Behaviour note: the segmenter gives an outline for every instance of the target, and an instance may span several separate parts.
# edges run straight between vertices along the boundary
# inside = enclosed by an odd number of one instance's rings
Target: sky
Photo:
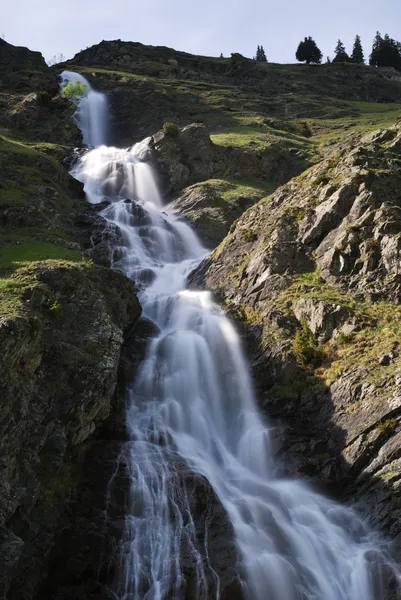
[[[324,56],[333,56],[336,41],[340,38],[350,53],[356,33],[361,36],[366,58],[370,52],[373,38],[377,30],[399,40],[401,39],[401,2],[397,0],[339,0],[309,0],[305,2],[296,0],[204,0],[55,0],[15,0],[0,3],[0,36],[12,44],[40,51],[47,61],[55,55],[63,54],[66,59],[72,58],[77,52],[103,40],[117,39],[171,47],[178,50],[210,56],[229,56],[234,51],[250,58],[255,55],[257,45],[263,45],[269,62],[295,62],[295,51],[300,40],[310,35],[315,39]]]

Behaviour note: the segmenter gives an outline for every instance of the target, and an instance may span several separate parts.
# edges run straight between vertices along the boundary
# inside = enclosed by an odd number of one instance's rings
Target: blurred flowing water
[[[88,202],[110,201],[101,214],[121,231],[121,243],[110,250],[112,266],[135,280],[145,316],[157,326],[158,333],[151,341],[134,383],[127,389],[126,426],[129,440],[124,443],[120,458],[130,482],[125,514],[119,564],[114,590],[115,597],[124,600],[203,599],[221,597],[218,577],[209,561],[207,540],[200,543],[196,535],[196,524],[190,510],[187,486],[179,484],[182,465],[207,479],[226,511],[233,526],[238,549],[244,596],[252,600],[387,600],[389,581],[395,582],[399,579],[380,538],[368,528],[353,510],[316,493],[300,480],[279,478],[275,472],[268,428],[257,408],[247,366],[236,331],[209,293],[186,290],[186,278],[207,253],[189,226],[176,215],[164,210],[150,162],[148,139],[126,150],[103,146],[107,105],[103,95],[93,91],[82,76],[64,71],[62,80],[86,82],[88,92],[79,104],[75,118],[81,127],[86,143],[97,148],[86,152],[71,173],[84,184]],[[188,592],[182,565],[184,552],[189,554],[195,571],[195,588]],[[214,572],[214,586],[210,587],[210,571]]]

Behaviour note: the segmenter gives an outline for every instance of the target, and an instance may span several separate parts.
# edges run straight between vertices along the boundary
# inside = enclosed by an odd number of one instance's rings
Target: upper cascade
[[[63,71],[60,76],[61,78],[61,88],[70,83],[83,83],[86,87],[86,92],[84,97],[79,99],[77,103],[77,110],[74,116],[74,120],[80,128],[83,136],[83,140],[86,145],[90,147],[97,147],[107,142],[107,129],[108,115],[107,100],[105,95],[92,89],[91,85],[81,74],[69,71]]]

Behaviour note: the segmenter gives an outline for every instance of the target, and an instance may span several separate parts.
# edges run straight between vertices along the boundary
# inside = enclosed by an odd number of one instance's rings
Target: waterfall
[[[146,356],[133,383],[128,387],[125,419],[128,439],[123,445],[120,460],[130,478],[118,575],[114,587],[115,597],[124,600],[204,599],[220,597],[218,580],[211,590],[209,573],[213,568],[196,534],[196,525],[190,510],[190,489],[182,481],[185,473],[196,473],[208,481],[226,511],[233,526],[240,559],[239,569],[243,577],[243,594],[250,600],[388,600],[388,580],[399,581],[381,538],[369,529],[352,508],[334,502],[315,492],[300,480],[280,477],[274,468],[269,429],[259,413],[239,338],[233,326],[208,292],[185,289],[187,275],[207,254],[188,224],[163,208],[148,157],[148,144],[146,140],[128,149],[98,147],[87,152],[73,169],[73,175],[83,183],[89,203],[110,202],[101,214],[121,231],[121,243],[112,250],[112,265],[135,280],[145,316],[155,324],[158,333],[150,342]],[[98,105],[87,100],[92,92],[88,84],[88,95],[79,106],[76,118],[84,131],[99,118]],[[195,574],[195,588],[188,593],[182,562],[183,547],[189,553]],[[64,79],[82,81],[83,77],[64,72]]]
[[[63,87],[68,83],[83,83],[86,87],[85,95],[80,99],[76,101],[77,105],[77,109],[74,115],[74,120],[77,124],[82,132],[84,144],[90,147],[96,147],[102,144],[106,143],[107,123],[107,101],[105,95],[94,90],[92,88],[84,77],[80,74],[68,71],[63,71],[60,76],[61,82],[61,87]]]

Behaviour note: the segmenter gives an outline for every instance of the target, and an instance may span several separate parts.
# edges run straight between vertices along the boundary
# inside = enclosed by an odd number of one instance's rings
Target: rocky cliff
[[[214,290],[232,315],[246,331],[253,356],[253,370],[263,409],[269,417],[276,419],[278,455],[285,473],[299,473],[314,478],[338,496],[360,503],[370,519],[394,538],[400,534],[399,518],[401,374],[400,286],[401,126],[343,140],[332,149],[329,157],[254,205],[241,216],[218,248],[193,276],[193,281]]]
[[[96,265],[89,260],[94,246],[104,244],[108,236],[96,237],[95,230],[105,228],[104,220],[87,207],[80,184],[71,178],[61,162],[81,140],[80,133],[69,119],[75,107],[59,97],[57,77],[46,65],[40,54],[11,46],[0,39],[0,84],[1,88],[0,151],[0,344],[1,353],[0,374],[0,598],[33,598],[43,580],[60,530],[70,526],[81,486],[87,477],[85,466],[102,428],[118,403],[116,392],[121,350],[141,312],[133,282],[118,273]],[[91,481],[101,481],[103,470],[99,468]]]

